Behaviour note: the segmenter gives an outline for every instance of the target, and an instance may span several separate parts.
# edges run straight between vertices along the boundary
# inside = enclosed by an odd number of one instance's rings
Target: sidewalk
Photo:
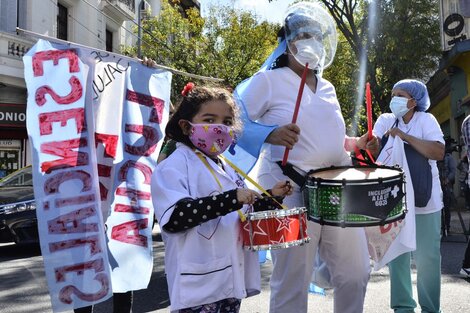
[[[459,273],[466,245],[466,238],[463,234],[458,216],[455,210],[452,212],[451,231],[448,237],[443,238],[441,250],[442,260],[441,306],[444,313],[457,313],[470,312],[470,281],[461,277]],[[157,226],[154,230],[154,268],[152,277],[148,288],[134,293],[134,312],[138,313],[145,312],[170,313],[167,288],[164,271],[164,263],[163,259],[164,249]],[[390,289],[388,268],[386,267],[377,272],[372,271],[366,294],[364,309],[364,313],[382,313],[393,312],[389,307],[389,299]],[[242,301],[241,313],[268,313],[270,292],[269,287],[269,280],[272,268],[272,263],[268,261],[261,265],[262,275],[262,293]],[[309,294],[309,312],[316,313],[333,313],[333,290],[326,290],[326,295]],[[99,313],[111,312],[112,305],[109,300],[96,306],[94,312]],[[467,226],[470,220],[470,211],[463,211],[462,216]],[[415,299],[417,300],[416,291],[416,272],[414,272],[413,277]],[[416,312],[421,312],[418,306]]]

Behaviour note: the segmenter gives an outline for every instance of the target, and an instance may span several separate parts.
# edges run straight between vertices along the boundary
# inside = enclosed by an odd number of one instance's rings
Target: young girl
[[[246,188],[240,176],[226,163],[218,157],[233,141],[235,133],[241,128],[238,110],[229,92],[221,88],[185,87],[183,94],[184,98],[166,127],[166,135],[177,142],[176,150],[157,166],[152,178],[152,191],[153,203],[158,221],[162,228],[162,235],[165,245],[165,264],[172,312],[191,313],[239,312],[241,299],[260,293],[260,276],[258,254],[243,249],[240,228],[240,214],[245,213],[251,205],[271,201],[271,198],[261,199],[261,195],[254,191]],[[291,193],[291,188],[289,182],[282,182],[275,185],[271,191],[272,196],[282,197]]]

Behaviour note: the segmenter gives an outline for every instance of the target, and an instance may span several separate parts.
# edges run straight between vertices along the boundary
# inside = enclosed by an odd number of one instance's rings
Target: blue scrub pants
[[[417,283],[418,301],[423,313],[440,313],[441,272],[440,236],[441,222],[441,211],[429,214],[416,214],[416,251],[403,254],[398,257],[389,263],[389,267],[391,284],[391,307],[395,312],[402,313],[413,312],[417,305],[413,297],[412,291],[411,268],[411,254],[415,261],[417,272]]]

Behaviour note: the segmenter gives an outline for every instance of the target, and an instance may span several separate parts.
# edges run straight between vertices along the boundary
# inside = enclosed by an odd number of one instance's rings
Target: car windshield
[[[0,181],[0,187],[5,186],[32,186],[33,183],[32,178],[32,173],[31,166],[30,166],[23,168],[7,176]]]

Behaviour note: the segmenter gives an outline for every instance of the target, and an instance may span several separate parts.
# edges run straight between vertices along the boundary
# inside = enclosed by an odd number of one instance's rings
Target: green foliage
[[[379,103],[382,111],[387,110],[392,85],[399,80],[406,78],[417,78],[426,81],[436,69],[441,54],[440,47],[439,18],[439,1],[419,0],[412,1],[402,0],[394,0],[392,1],[385,1],[381,7],[379,29],[374,48],[374,54],[370,57],[371,68],[377,75],[377,88],[380,93]]]
[[[349,133],[355,133],[357,124],[359,134],[364,133],[366,126],[365,101],[359,101],[362,105],[355,109],[359,92],[363,93],[359,78],[360,60],[365,55],[365,81],[371,84],[374,113],[374,120],[380,114],[388,110],[391,88],[396,81],[405,78],[415,78],[426,81],[435,70],[441,53],[439,49],[440,40],[439,27],[439,2],[435,0],[320,0],[336,21],[339,35],[337,52],[333,64],[325,70],[324,76],[334,84]],[[279,25],[259,21],[258,17],[252,13],[227,6],[210,7],[207,17],[202,18],[197,10],[191,9],[185,12],[185,19],[177,8],[180,0],[162,0],[162,10],[160,16],[143,22],[142,54],[155,60],[159,63],[186,72],[207,76],[218,77],[224,80],[223,85],[233,88],[241,81],[255,73],[277,44],[276,35]],[[174,75],[172,86],[172,101],[178,100],[180,91],[189,78],[179,75]],[[377,4],[375,21],[368,21],[372,18],[368,7],[373,4]],[[128,47],[123,50],[128,54],[135,54],[135,47]],[[375,29],[370,25],[376,25],[375,32],[370,32]]]
[[[425,82],[437,68],[440,55],[439,12],[439,2],[435,0],[377,0],[373,1],[359,0],[321,0],[336,21],[338,29],[344,37],[339,39],[339,46],[335,61],[331,67],[326,70],[325,76],[330,78],[336,87],[347,125],[353,128],[352,116],[360,116],[358,134],[366,127],[365,106],[365,101],[362,101],[363,106],[356,111],[354,109],[359,87],[359,69],[361,64],[360,60],[365,54],[365,81],[370,82],[371,86],[374,114],[374,120],[379,114],[388,111],[391,89],[394,83],[405,78],[416,78]],[[368,6],[377,4],[375,19],[374,21]],[[350,84],[347,87],[341,84]],[[349,47],[345,47],[346,42]]]
[[[196,9],[190,9],[186,11],[186,19],[178,10],[178,0],[162,0],[162,10],[160,16],[143,21],[142,55],[154,59],[157,63],[183,71],[195,74],[220,78],[224,80],[222,85],[233,88],[244,79],[254,74],[277,44],[276,35],[279,25],[263,22],[258,22],[259,18],[251,12],[236,9],[226,6],[210,7],[208,17],[202,18]],[[179,93],[187,82],[191,80],[198,84],[208,84],[180,75],[174,75],[172,85],[172,101],[178,101]],[[124,49],[127,54],[135,54],[135,48],[129,47]]]

